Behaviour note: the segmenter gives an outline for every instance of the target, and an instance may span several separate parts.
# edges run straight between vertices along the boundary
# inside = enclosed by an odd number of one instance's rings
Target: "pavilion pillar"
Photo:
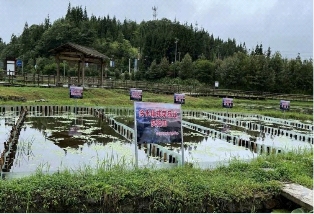
[[[79,60],[78,63],[78,70],[77,74],[78,76],[78,80],[77,85],[81,84],[80,83],[80,76],[81,64]]]
[[[107,75],[106,64],[104,64],[105,76],[106,80],[107,79]]]
[[[103,87],[103,79],[104,65],[103,60],[101,60],[101,70],[100,83],[100,87]]]
[[[85,84],[85,66],[86,68],[85,63],[85,57],[83,57],[82,60],[82,84],[83,88]]]

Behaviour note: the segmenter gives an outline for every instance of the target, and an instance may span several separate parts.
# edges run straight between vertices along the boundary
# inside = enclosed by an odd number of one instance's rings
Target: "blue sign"
[[[17,66],[21,67],[22,65],[22,60],[17,60],[16,63]]]

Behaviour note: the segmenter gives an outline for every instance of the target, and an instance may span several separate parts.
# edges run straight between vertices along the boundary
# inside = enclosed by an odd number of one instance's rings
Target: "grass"
[[[7,212],[230,212],[232,208],[230,204],[243,205],[251,205],[242,211],[247,212],[258,211],[263,201],[280,194],[281,182],[296,182],[313,189],[313,175],[312,161],[313,155],[312,151],[303,151],[299,151],[273,156],[261,156],[249,163],[234,160],[228,167],[222,166],[214,170],[202,170],[186,166],[173,169],[148,169],[126,170],[122,165],[113,167],[108,170],[100,168],[95,172],[87,168],[74,173],[68,170],[50,175],[45,174],[40,171],[29,177],[4,181],[0,181],[0,212]],[[273,170],[265,172],[265,168]],[[233,210],[238,212],[242,210]]]

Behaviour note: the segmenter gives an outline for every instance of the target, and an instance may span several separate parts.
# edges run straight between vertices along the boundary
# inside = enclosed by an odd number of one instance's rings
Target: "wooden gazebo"
[[[62,60],[73,61],[77,61],[78,63],[78,84],[85,85],[84,78],[85,80],[85,63],[92,63],[99,64],[101,68],[100,77],[100,86],[102,86],[103,82],[103,78],[104,68],[106,64],[106,60],[109,59],[107,56],[99,52],[94,49],[86,47],[76,44],[69,42],[65,44],[64,44],[49,51],[50,52],[54,55],[57,63],[57,83],[60,84],[60,61]],[[107,73],[105,73],[105,77],[107,77]],[[82,83],[80,80],[80,75],[81,77]],[[81,76],[80,74],[81,71]]]

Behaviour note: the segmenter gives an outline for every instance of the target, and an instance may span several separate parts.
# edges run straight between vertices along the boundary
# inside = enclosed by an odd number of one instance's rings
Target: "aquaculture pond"
[[[134,157],[135,145],[118,134],[106,123],[90,115],[77,115],[65,113],[64,114],[47,117],[31,114],[27,117],[21,131],[14,161],[9,173],[6,174],[9,176],[21,176],[25,174],[33,173],[37,170],[48,172],[54,172],[65,169],[74,170],[83,170],[87,168],[111,167],[118,164],[128,167],[134,166]],[[1,142],[6,141],[13,124],[19,118],[16,113],[8,112],[0,117],[0,138]],[[138,156],[139,166],[144,166],[159,167],[162,163],[156,158],[150,157],[145,153],[144,148],[138,151]],[[0,148],[1,153],[3,150],[3,143]],[[170,163],[167,167],[171,167]]]
[[[48,114],[44,115],[38,111],[29,111],[20,134],[14,159],[9,172],[5,172],[7,177],[13,177],[31,173],[40,170],[50,173],[65,169],[74,170],[84,170],[88,168],[109,168],[117,164],[127,167],[135,167],[135,144],[130,139],[126,139],[115,131],[108,117],[133,129],[134,121],[132,114],[116,115],[111,113],[106,116],[103,121],[83,111],[75,113],[66,111],[62,111],[52,115]],[[184,161],[203,168],[213,168],[221,164],[227,164],[231,159],[251,160],[259,155],[258,151],[246,146],[240,146],[223,138],[216,137],[211,134],[203,134],[183,126],[183,139]],[[205,119],[201,117],[184,116],[183,121],[203,126],[214,130],[220,133],[227,133],[245,140],[284,150],[304,148],[312,149],[312,143],[283,135],[275,135],[259,130],[251,130],[245,127],[229,124],[226,131],[224,122]],[[138,167],[174,167],[178,164],[152,153],[148,145],[143,144],[138,146]],[[13,111],[7,111],[0,116],[0,142],[6,141],[12,128],[19,116],[19,112]],[[312,136],[311,131],[299,128],[295,128],[284,125],[255,120],[249,117],[238,119],[244,121],[275,128],[279,127],[283,129]],[[172,152],[178,161],[182,155],[181,144],[159,144],[164,148]],[[4,146],[0,145],[0,153]]]
[[[75,170],[83,170],[87,168],[111,167],[116,164],[133,167],[135,163],[135,145],[117,133],[106,121],[102,121],[97,118],[87,114],[75,114],[66,112],[58,115],[50,116],[42,116],[40,112],[30,112],[26,118],[20,134],[18,145],[15,157],[9,173],[5,173],[7,177],[11,177],[22,176],[39,170],[51,173],[64,169]],[[221,163],[228,163],[229,160],[234,158],[243,159],[250,159],[257,156],[245,148],[233,145],[223,140],[212,138],[184,128],[183,131],[185,161],[207,168],[216,166]],[[138,155],[139,166],[156,167],[173,167],[177,165],[165,162],[160,158],[149,155],[145,145],[139,146]],[[10,130],[18,118],[18,112],[7,112],[0,117],[0,140],[3,142],[7,140]],[[133,117],[116,117],[116,119],[133,128]],[[161,145],[166,148],[175,152],[181,154],[181,144],[174,145]],[[2,144],[0,150],[3,151]]]
[[[312,145],[311,142],[305,141],[300,140],[293,137],[282,135],[277,135],[269,133],[264,132],[259,130],[251,130],[245,127],[238,126],[230,124],[229,123],[227,129],[225,122],[213,121],[207,119],[201,118],[186,117],[184,120],[193,123],[206,127],[219,131],[225,131],[235,136],[238,136],[245,140],[249,140],[267,146],[275,147],[284,150],[302,149],[304,148],[308,149],[312,149]],[[303,129],[291,127],[291,126],[256,120],[252,120],[252,118],[247,118],[245,121],[269,127],[278,128],[285,130],[294,131],[292,132],[304,134],[310,137],[314,135],[311,131]],[[239,122],[245,119],[239,119]]]
[[[232,144],[226,141],[199,133],[190,129],[183,127],[184,154],[186,162],[192,163],[196,166],[203,168],[213,168],[221,164],[228,164],[229,161],[233,159],[249,160],[257,156],[259,154],[254,153],[248,149],[238,146]],[[131,128],[134,128],[134,121],[133,117],[123,116],[115,116],[115,120],[128,126]],[[180,154],[181,154],[181,144],[160,144],[169,150],[172,150]]]

